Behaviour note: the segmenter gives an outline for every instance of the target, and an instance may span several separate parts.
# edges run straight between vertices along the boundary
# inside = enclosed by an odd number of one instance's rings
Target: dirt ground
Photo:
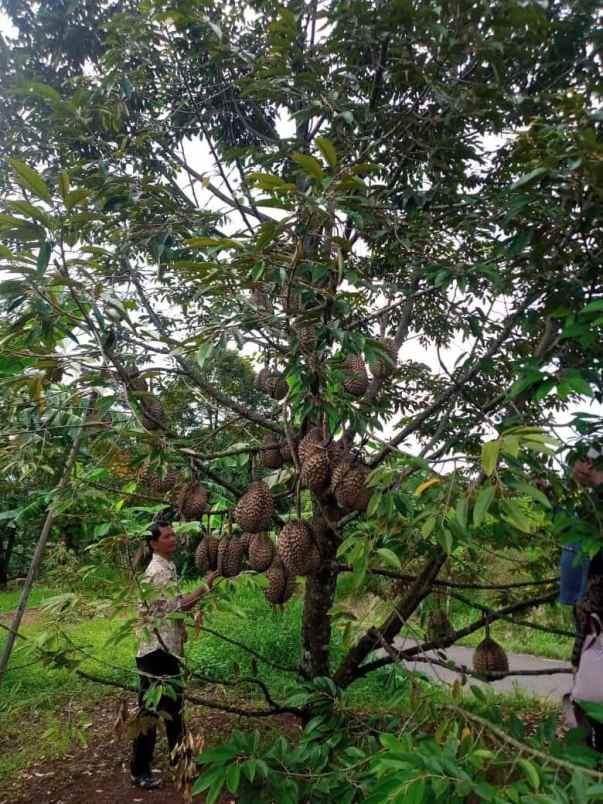
[[[167,744],[161,728],[155,755],[154,770],[160,771],[164,781],[162,788],[154,791],[144,791],[132,786],[128,773],[129,743],[126,736],[116,736],[114,726],[118,715],[121,698],[109,697],[99,701],[86,712],[91,720],[87,745],[73,747],[70,752],[59,759],[50,761],[43,758],[20,773],[12,783],[5,784],[0,793],[0,804],[109,804],[177,804],[183,801],[182,795],[175,787],[167,764]],[[234,729],[239,728],[247,730],[259,727],[263,730],[272,728],[291,733],[298,729],[296,721],[286,716],[264,719],[261,723],[220,712],[188,714],[188,725],[194,735],[204,735],[207,744],[214,743]],[[231,794],[223,794],[218,804],[229,804],[236,801]],[[135,712],[135,700],[133,695],[128,701],[130,712]],[[194,799],[195,804],[202,804],[207,799],[202,795]]]

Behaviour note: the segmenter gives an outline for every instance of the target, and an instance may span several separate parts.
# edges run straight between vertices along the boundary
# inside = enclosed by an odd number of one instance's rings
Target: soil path
[[[5,784],[0,792],[0,804],[107,804],[180,804],[184,798],[172,782],[167,760],[167,745],[161,727],[155,755],[154,770],[159,771],[164,781],[162,789],[151,791],[140,790],[131,784],[128,770],[129,742],[126,736],[117,737],[114,728],[120,705],[121,697],[111,697],[100,700],[85,712],[91,719],[87,745],[76,746],[58,760],[41,759],[26,769],[11,783]],[[295,720],[288,716],[263,719],[261,723],[220,712],[196,714],[192,711],[187,723],[193,734],[205,736],[206,744],[216,743],[234,729],[248,730],[258,727],[264,730],[276,729],[289,735],[299,728]],[[235,800],[232,795],[224,793],[217,804],[234,804]],[[127,698],[130,713],[135,712],[135,697]],[[203,795],[194,798],[194,804],[203,804],[207,798]]]
[[[571,663],[531,655],[510,653],[508,657],[510,670],[546,670],[553,667],[567,667],[567,673],[553,675],[531,676],[514,676],[488,683],[469,677],[470,684],[486,685],[504,694],[512,692],[517,688],[530,694],[560,702],[564,694],[570,690],[572,681]],[[454,671],[424,662],[405,662],[408,668],[426,673],[444,683],[451,683],[461,676]],[[472,669],[473,647],[454,646],[443,651],[449,659],[457,665]],[[414,640],[398,637],[394,643],[398,649],[406,649],[417,644]],[[432,651],[425,654],[429,657],[441,660],[441,656]]]

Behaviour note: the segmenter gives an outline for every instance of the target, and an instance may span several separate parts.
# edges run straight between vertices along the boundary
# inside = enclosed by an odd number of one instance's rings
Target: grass
[[[77,735],[81,708],[110,693],[109,688],[83,680],[67,667],[59,668],[34,660],[31,644],[19,641],[6,676],[0,685],[0,784],[40,756],[40,735],[45,758],[53,758],[66,752]],[[231,639],[247,645],[274,663],[295,668],[301,661],[300,629],[303,603],[302,595],[295,596],[281,611],[275,612],[266,603],[256,579],[244,575],[231,585],[232,594],[221,593],[219,604],[206,612],[204,624]],[[202,630],[198,638],[191,637],[187,647],[187,655],[193,669],[218,682],[254,675],[268,685],[275,699],[282,701],[300,689],[297,675],[279,671],[265,662],[256,662],[240,648]],[[71,640],[97,660],[86,659],[80,667],[94,674],[132,683],[136,680],[129,670],[134,667],[135,637],[131,634],[117,643],[111,638],[122,623],[119,619],[97,617],[65,622],[64,629]],[[367,711],[404,708],[404,692],[392,686],[392,673],[384,669],[353,685],[345,695],[345,705]],[[555,658],[567,658],[572,640],[524,629],[504,623],[496,623],[492,633],[508,650],[531,651]],[[49,639],[49,621],[43,611],[41,616],[23,626],[22,631],[33,644]],[[379,619],[382,604],[378,603],[359,612],[358,628],[363,630],[375,619]],[[33,591],[29,607],[36,608],[58,592],[41,585]],[[18,602],[19,591],[0,592],[0,613],[12,611]],[[333,630],[332,665],[336,665],[345,650],[340,630]],[[459,628],[476,615],[458,606],[451,615],[454,625]],[[505,706],[524,709],[530,704],[520,695],[506,698]],[[433,697],[446,696],[446,691],[421,683],[427,694]],[[253,686],[243,686],[240,692],[249,699],[256,697]],[[565,622],[566,612],[556,611],[557,624],[572,630]],[[463,644],[476,644],[484,635],[477,632]],[[537,611],[530,616],[537,620],[541,614]],[[0,649],[4,640],[0,634]]]

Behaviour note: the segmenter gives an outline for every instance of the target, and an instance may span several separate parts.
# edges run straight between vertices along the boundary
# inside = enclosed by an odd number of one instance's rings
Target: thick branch
[[[356,678],[364,661],[380,643],[381,639],[391,643],[400,630],[402,624],[408,619],[431,590],[433,583],[448,555],[438,547],[435,555],[424,567],[407,592],[396,604],[392,613],[378,629],[370,629],[349,652],[340,665],[334,677],[335,683],[341,687],[346,687]]]
[[[183,697],[192,703],[207,708],[226,712],[243,716],[254,717],[267,717],[286,713],[301,716],[300,710],[293,707],[279,707],[266,710],[259,710],[243,709],[231,706],[207,699],[201,698],[185,693]],[[125,684],[112,679],[95,676],[79,669],[75,671],[77,675],[90,681],[136,693],[138,692],[138,688],[132,685]]]

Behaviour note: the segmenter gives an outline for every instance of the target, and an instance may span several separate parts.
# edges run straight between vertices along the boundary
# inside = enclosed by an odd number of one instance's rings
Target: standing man
[[[162,782],[152,776],[151,770],[156,738],[157,721],[160,713],[164,715],[170,756],[184,735],[184,723],[182,715],[183,696],[181,663],[186,632],[183,620],[172,615],[189,611],[205,593],[211,589],[217,572],[207,574],[206,583],[185,596],[179,593],[176,568],[171,558],[177,548],[177,539],[171,524],[165,521],[159,521],[151,525],[147,541],[152,553],[152,558],[142,578],[144,599],[141,604],[142,631],[136,661],[140,676],[139,710],[138,721],[140,731],[134,740],[130,769],[132,781],[136,786],[146,789],[156,789]],[[151,686],[158,683],[171,687],[161,697],[153,711],[145,707],[145,694]]]

